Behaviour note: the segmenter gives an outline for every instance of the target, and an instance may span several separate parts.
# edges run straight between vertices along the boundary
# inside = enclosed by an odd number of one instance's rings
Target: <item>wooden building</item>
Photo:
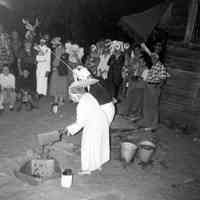
[[[168,80],[163,92],[161,99],[161,120],[165,120],[167,119],[175,122],[176,123],[182,123],[194,126],[200,129],[200,44],[200,16],[199,12],[200,2],[199,0],[191,0],[188,5],[188,12],[184,14],[182,11],[182,14],[181,19],[185,19],[180,26],[185,25],[184,29],[182,29],[182,41],[179,37],[179,42],[172,41],[168,42],[168,45],[166,55],[166,65],[171,76]],[[179,32],[176,30],[177,34]],[[178,8],[180,9],[180,5]]]
[[[166,119],[174,121],[176,123],[182,123],[194,126],[200,128],[200,47],[185,47],[184,43],[174,42],[169,42],[167,50],[166,65],[171,76],[168,80],[164,88],[161,99],[161,120],[166,120]]]

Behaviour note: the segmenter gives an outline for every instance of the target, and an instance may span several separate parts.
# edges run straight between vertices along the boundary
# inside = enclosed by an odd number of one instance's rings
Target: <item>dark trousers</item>
[[[160,97],[160,93],[161,91],[159,85],[147,84],[146,85],[144,92],[144,98],[143,113],[144,117],[143,121],[143,125],[144,125],[147,127],[155,128],[158,126],[159,120],[159,111]]]
[[[127,96],[123,103],[123,114],[128,115],[132,115],[130,114],[141,117],[143,114],[143,108],[144,92],[144,88],[140,87],[136,87],[139,86],[135,83],[131,83],[128,88],[127,95]]]

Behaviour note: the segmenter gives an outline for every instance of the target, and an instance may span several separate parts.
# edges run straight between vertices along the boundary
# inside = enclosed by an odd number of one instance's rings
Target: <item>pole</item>
[[[188,18],[186,30],[185,34],[184,43],[189,43],[192,39],[193,34],[195,25],[198,12],[198,1],[200,0],[191,0],[191,2],[189,6],[188,14]]]
[[[56,55],[51,49],[51,53],[60,61],[70,70],[73,71],[73,69],[66,63],[60,58],[56,56]]]

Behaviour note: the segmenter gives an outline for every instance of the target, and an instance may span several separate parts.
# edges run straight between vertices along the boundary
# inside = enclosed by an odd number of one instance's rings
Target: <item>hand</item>
[[[164,86],[165,82],[165,80],[162,80],[158,86],[158,87],[162,88]]]
[[[72,136],[71,132],[67,131],[66,134],[68,136]]]
[[[63,127],[63,134],[68,135],[66,136],[71,136],[71,134],[68,129],[68,127],[67,125],[64,129]]]

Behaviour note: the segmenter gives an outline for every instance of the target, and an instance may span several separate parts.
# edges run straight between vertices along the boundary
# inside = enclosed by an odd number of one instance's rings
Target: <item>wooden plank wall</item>
[[[168,80],[162,92],[161,101],[161,120],[166,119],[170,119],[178,122],[189,123],[193,124],[195,126],[200,126],[200,66],[200,52],[196,50],[190,50],[186,48],[180,47],[169,46],[167,53],[166,61],[166,65],[171,76]]]

